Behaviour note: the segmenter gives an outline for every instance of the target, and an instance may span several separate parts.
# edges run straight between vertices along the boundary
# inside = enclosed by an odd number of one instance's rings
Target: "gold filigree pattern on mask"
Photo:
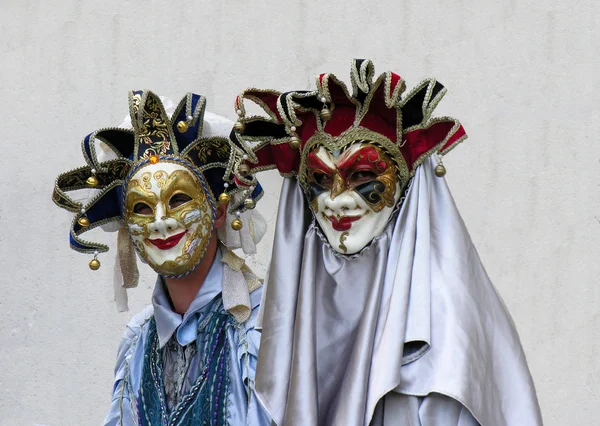
[[[164,186],[166,182],[167,176],[165,172],[161,170],[160,170],[154,173],[154,179],[156,180],[157,184],[158,187],[162,189]]]
[[[148,172],[146,172],[142,174],[141,177],[142,182],[141,183],[144,189],[149,190],[151,190],[152,186],[150,182],[152,174]]]
[[[385,188],[383,192],[371,192],[368,196],[368,201],[374,212],[380,212],[385,207],[392,207],[395,203],[395,198],[398,180],[399,180],[396,167],[389,156],[385,154],[381,148],[374,146],[377,151],[379,151],[379,158],[383,160],[387,165],[386,170],[375,179],[377,181],[383,183]]]
[[[347,231],[345,231],[341,233],[339,239],[339,247],[342,252],[345,253],[347,252],[347,248],[344,243],[347,238],[349,234],[349,232]]]

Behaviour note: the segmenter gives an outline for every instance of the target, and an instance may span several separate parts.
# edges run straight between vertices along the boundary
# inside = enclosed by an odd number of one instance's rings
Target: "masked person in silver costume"
[[[467,137],[459,121],[448,117],[432,118],[432,112],[447,90],[435,79],[425,80],[405,95],[405,81],[389,71],[375,79],[372,61],[354,60],[351,70],[351,92],[332,74],[319,75],[315,91],[289,91],[284,93],[249,88],[235,99],[239,120],[235,127],[238,143],[245,147],[247,159],[242,165],[252,174],[275,168],[285,177],[279,207],[272,258],[263,299],[262,342],[257,368],[256,393],[277,425],[541,426],[542,422],[534,387],[515,327],[505,307],[488,278],[444,180],[445,168],[440,158]],[[255,102],[267,116],[246,116],[246,101]]]

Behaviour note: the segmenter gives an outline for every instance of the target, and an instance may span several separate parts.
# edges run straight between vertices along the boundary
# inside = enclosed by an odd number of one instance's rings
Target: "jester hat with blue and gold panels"
[[[152,241],[160,241],[164,249],[172,245],[174,236],[167,238],[167,230],[194,221],[202,223],[203,235],[212,231],[218,202],[228,202],[233,194],[239,194],[232,199],[241,200],[230,204],[229,211],[234,213],[253,206],[262,193],[260,185],[239,174],[238,169],[243,160],[244,153],[226,137],[202,137],[206,100],[204,96],[189,93],[183,98],[170,119],[166,113],[160,98],[149,90],[129,91],[129,108],[133,129],[104,128],[91,133],[82,140],[82,149],[86,165],[57,176],[52,200],[60,207],[75,213],[70,230],[70,245],[74,250],[95,255],[109,250],[106,245],[81,239],[82,233],[111,222],[121,222],[127,228],[140,255],[146,255],[144,245],[134,239],[135,235],[149,234],[155,231],[163,237]],[[140,191],[150,191],[154,183],[156,195],[148,194],[156,199],[160,199],[163,186],[168,186],[171,176],[179,175],[191,181],[198,190],[196,195],[203,199],[207,210],[203,213],[186,206],[171,218],[170,206],[166,206],[167,213],[152,223],[150,216],[137,220],[127,217],[126,198],[133,182]],[[71,190],[94,189],[98,192],[84,203],[80,202],[67,195]],[[188,234],[182,240],[183,256],[201,245]],[[115,154],[111,160],[100,161],[97,154],[98,140]],[[170,276],[181,276],[186,272],[174,265],[165,273],[149,262],[157,272]],[[157,164],[164,164],[165,172],[143,173],[144,169]],[[149,209],[152,213],[161,208],[158,203]],[[193,263],[193,268],[198,264],[204,252]],[[161,219],[165,219],[165,224],[156,225]],[[183,261],[179,255],[175,263]],[[137,214],[129,212],[129,217]]]

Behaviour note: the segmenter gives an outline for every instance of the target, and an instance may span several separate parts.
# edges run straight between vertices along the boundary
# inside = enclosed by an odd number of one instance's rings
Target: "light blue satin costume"
[[[151,305],[134,317],[127,326],[118,350],[112,401],[110,408],[104,422],[104,426],[132,426],[138,424],[136,401],[140,386],[144,353],[149,327],[149,321],[154,314],[160,346],[162,350],[173,335],[182,346],[195,342],[199,323],[218,301],[222,290],[223,270],[222,255],[217,249],[217,255],[201,288],[186,313],[182,316],[172,310],[163,280],[159,275],[156,284]],[[227,420],[229,425],[271,425],[270,419],[257,400],[253,392],[255,368],[261,333],[254,328],[262,293],[262,286],[250,294],[252,312],[250,318],[238,328],[232,327],[227,329],[227,337],[230,348],[230,367],[229,371],[230,391],[228,398]],[[198,364],[203,354],[197,353],[192,360],[185,380],[184,389],[188,389],[196,380],[200,371]]]

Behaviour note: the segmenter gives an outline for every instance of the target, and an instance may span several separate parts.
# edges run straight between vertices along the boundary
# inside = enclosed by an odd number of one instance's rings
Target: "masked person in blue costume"
[[[262,312],[262,344],[257,366],[256,393],[277,425],[378,426],[541,426],[542,422],[534,387],[514,324],[486,274],[444,180],[445,169],[440,158],[467,137],[462,126],[455,118],[431,116],[446,91],[435,79],[426,79],[406,94],[402,77],[389,71],[376,78],[371,60],[354,60],[351,70],[351,91],[332,74],[320,74],[314,91],[285,91],[249,89],[237,97],[236,106],[240,121],[234,126],[239,144],[244,144],[248,159],[243,164],[253,173],[275,168],[285,177],[280,200],[271,265],[268,272]],[[264,109],[265,116],[246,116],[246,100]]]
[[[94,256],[89,265],[93,271],[100,267],[99,254],[108,250],[108,246],[83,240],[82,233],[100,226],[107,229],[116,223],[118,243],[116,299],[123,309],[126,305],[125,288],[135,287],[139,276],[136,264],[137,255],[158,273],[151,305],[129,322],[118,351],[112,402],[104,425],[269,425],[270,421],[258,403],[253,390],[255,368],[260,336],[255,326],[261,295],[261,282],[231,249],[238,248],[253,251],[265,228],[264,220],[252,210],[263,191],[256,181],[251,186],[242,175],[237,176],[244,153],[228,138],[232,123],[225,119],[205,112],[206,98],[189,92],[170,115],[166,113],[162,100],[151,91],[129,92],[129,106],[132,128],[103,128],[85,137],[82,144],[86,166],[61,174],[57,179],[53,199],[58,206],[76,213],[69,234],[72,249]],[[83,203],[66,193],[86,189],[95,193]]]

